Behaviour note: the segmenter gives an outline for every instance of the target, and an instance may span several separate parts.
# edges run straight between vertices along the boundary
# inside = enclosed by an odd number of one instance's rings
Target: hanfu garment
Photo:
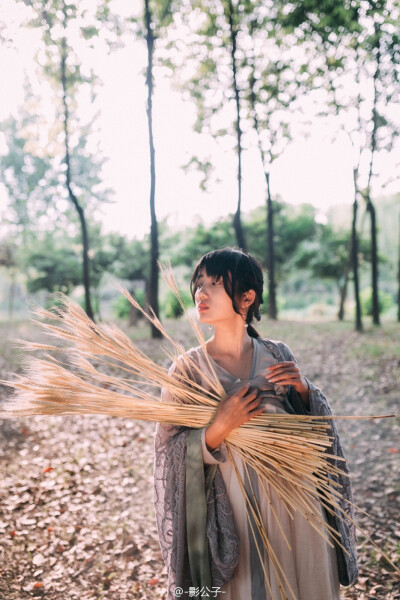
[[[217,463],[222,482],[216,481],[216,498],[221,506],[211,516],[207,528],[210,544],[216,548],[214,554],[223,582],[218,600],[280,600],[286,596],[294,600],[340,600],[339,580],[346,585],[357,577],[354,533],[346,526],[342,535],[342,543],[351,550],[348,562],[342,560],[338,569],[337,550],[329,545],[298,511],[291,511],[292,518],[272,487],[267,483],[260,487],[257,477],[251,467],[246,474],[241,456],[233,452],[235,464],[248,491],[253,490],[258,502],[269,540],[286,577],[282,596],[275,571],[259,540],[261,558],[249,526],[245,503],[233,465],[228,458],[225,442],[211,452],[206,448],[204,427],[201,436],[201,448],[205,467]],[[185,434],[185,429],[158,424],[156,438],[155,487],[155,504],[161,546],[170,576],[168,599],[174,598],[174,585],[181,585],[184,591],[191,582],[187,551],[183,549],[185,530],[184,516],[185,494],[183,490],[184,468],[180,466],[184,458],[184,448],[180,440]],[[270,383],[265,378],[265,368],[280,360],[293,360],[291,352],[277,354],[277,343],[253,337],[253,362],[249,380],[251,388],[259,388],[265,412],[286,414],[288,387]],[[210,359],[216,374],[227,394],[231,395],[248,381],[237,379],[214,361]],[[310,383],[311,414],[330,414],[329,406],[320,391]],[[223,519],[229,507],[231,511],[235,531],[238,537],[236,550],[234,532],[228,532],[218,548],[218,539],[212,539],[213,530],[219,527],[219,537],[224,531]],[[201,368],[202,373],[209,372],[209,366],[201,347],[191,349],[187,353]],[[230,546],[233,554],[238,549],[238,559],[229,561]],[[163,398],[167,401],[174,400],[164,391]],[[326,521],[325,511],[318,505],[321,516]],[[335,529],[343,528],[341,521]],[[224,567],[229,575],[224,576]],[[350,488],[346,496],[351,497]],[[292,548],[287,545],[284,535]]]

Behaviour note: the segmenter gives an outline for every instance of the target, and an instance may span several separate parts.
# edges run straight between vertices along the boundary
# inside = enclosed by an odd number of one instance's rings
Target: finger
[[[280,365],[272,370],[267,368],[264,372],[268,374],[275,374],[280,372],[293,371],[297,372],[299,369],[296,365],[292,364],[287,364],[289,365]]]
[[[287,372],[278,373],[268,377],[269,381],[275,380],[279,380],[283,378],[289,378],[300,379],[301,377],[300,373],[298,372],[287,371]]]
[[[299,374],[300,370],[296,367],[290,366],[292,367],[289,367],[278,369],[272,372],[268,371],[265,372],[265,376],[268,380],[272,377],[274,377],[279,376],[283,374]]]
[[[270,383],[281,385],[294,385],[302,380],[298,379],[300,378],[290,377],[282,377],[272,380],[270,380]]]
[[[251,418],[253,417],[264,413],[265,408],[263,405],[262,407],[258,407],[254,409],[249,413],[249,417]]]
[[[238,390],[234,395],[239,398],[241,398],[245,396],[249,390],[250,388],[250,383],[246,383],[243,387]]]
[[[247,394],[243,397],[243,401],[247,402],[245,403],[247,404],[257,398],[259,391],[258,389],[253,389]]]
[[[259,408],[261,402],[261,398],[257,398],[250,403],[247,406],[248,411],[251,412],[256,409]]]
[[[265,369],[268,371],[272,370],[273,371],[282,367],[292,366],[292,367],[296,365],[296,363],[292,361],[280,361],[282,362],[275,363],[271,365],[270,365]]]

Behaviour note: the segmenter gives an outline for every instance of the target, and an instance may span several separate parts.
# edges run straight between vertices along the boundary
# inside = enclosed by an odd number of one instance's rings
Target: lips
[[[197,310],[200,312],[204,312],[202,311],[208,310],[209,307],[207,305],[203,304],[199,304],[197,307]]]

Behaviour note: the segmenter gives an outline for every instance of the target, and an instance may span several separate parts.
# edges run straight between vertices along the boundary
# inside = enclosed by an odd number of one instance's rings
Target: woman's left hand
[[[301,373],[295,362],[291,361],[277,362],[266,369],[266,379],[271,383],[277,383],[281,385],[290,385],[303,397],[308,397],[309,388],[306,379]]]

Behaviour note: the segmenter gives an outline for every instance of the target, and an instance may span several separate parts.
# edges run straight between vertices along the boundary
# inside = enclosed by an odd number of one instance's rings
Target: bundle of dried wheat
[[[102,414],[200,428],[210,423],[224,392],[206,352],[203,353],[208,361],[209,373],[201,372],[205,387],[196,383],[193,374],[199,374],[199,367],[167,333],[155,315],[146,313],[126,290],[121,290],[134,307],[139,310],[160,330],[171,347],[164,352],[172,360],[179,360],[182,369],[172,378],[167,369],[151,360],[118,327],[91,321],[81,307],[64,296],[60,296],[61,304],[51,312],[40,308],[34,312],[44,321],[35,321],[64,347],[22,342],[27,351],[45,350],[43,358],[30,358],[27,362],[26,374],[4,383],[15,389],[14,398],[0,410],[0,417],[44,415]],[[265,480],[279,494],[288,512],[298,509],[329,543],[341,544],[339,534],[323,520],[317,507],[319,502],[329,511],[343,512],[338,501],[340,495],[332,481],[343,471],[328,458],[332,458],[327,451],[331,444],[329,418],[274,414],[261,414],[230,433],[226,440],[229,456],[233,463],[232,452],[238,453],[246,465],[254,468],[258,474],[260,485],[266,494]],[[241,489],[248,507],[248,515],[254,518],[263,542],[279,581],[288,585],[284,572],[276,558],[259,515],[259,508],[254,500],[248,498],[241,476],[237,471]],[[159,400],[161,388],[168,390],[179,403],[168,403]],[[198,325],[187,316],[199,343],[204,348],[205,342]],[[172,275],[163,273],[167,281],[180,300]],[[67,366],[53,355],[59,353],[67,362]]]

